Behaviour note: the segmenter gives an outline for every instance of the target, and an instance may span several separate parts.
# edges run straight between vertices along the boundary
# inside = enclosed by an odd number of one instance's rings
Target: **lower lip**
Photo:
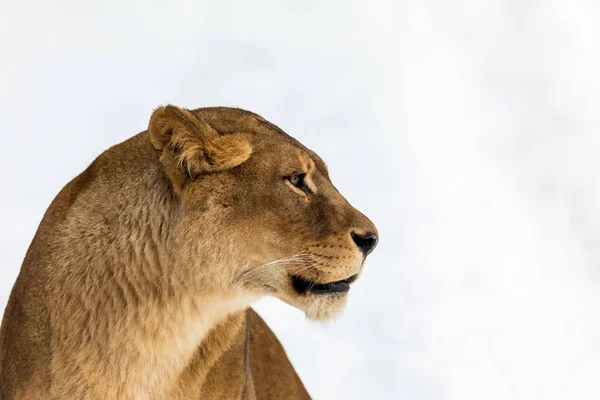
[[[350,289],[349,283],[353,281],[354,277],[348,278],[350,279],[324,284],[320,284],[313,282],[305,281],[299,278],[292,276],[291,279],[295,290],[300,294],[308,293],[320,295],[328,294],[343,293],[347,293]]]

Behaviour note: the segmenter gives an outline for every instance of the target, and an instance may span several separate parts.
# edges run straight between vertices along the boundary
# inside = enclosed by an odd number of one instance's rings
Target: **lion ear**
[[[169,176],[177,188],[181,189],[186,179],[192,179],[203,174],[227,170],[239,165],[248,159],[252,152],[252,148],[246,139],[240,134],[231,134],[222,136],[207,123],[199,119],[190,111],[170,105],[157,108],[151,116],[148,130],[149,138],[154,147],[158,150],[162,151],[161,160]]]

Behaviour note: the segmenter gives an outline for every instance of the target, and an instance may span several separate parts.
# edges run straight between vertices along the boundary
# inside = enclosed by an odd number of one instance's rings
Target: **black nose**
[[[351,236],[356,245],[361,249],[365,256],[371,253],[375,248],[378,242],[378,238],[374,232],[368,232],[364,234],[358,234],[352,230]]]

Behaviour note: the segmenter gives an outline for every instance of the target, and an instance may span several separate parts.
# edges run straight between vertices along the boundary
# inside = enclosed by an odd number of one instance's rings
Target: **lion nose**
[[[360,248],[363,253],[365,257],[373,251],[377,245],[378,241],[378,238],[376,234],[372,232],[368,232],[364,234],[359,234],[353,231],[352,230],[351,236],[355,244]]]

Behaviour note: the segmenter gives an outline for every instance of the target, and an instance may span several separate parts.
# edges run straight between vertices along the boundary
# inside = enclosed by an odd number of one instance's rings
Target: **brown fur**
[[[317,155],[256,114],[237,109],[211,108],[190,111],[167,105],[154,111],[148,130],[104,152],[82,174],[66,185],[49,207],[27,253],[4,314],[0,335],[0,399],[213,399],[230,398],[261,399],[305,399],[309,397],[275,336],[249,305],[262,296],[271,294],[305,311],[309,319],[333,318],[345,304],[346,294],[316,295],[294,291],[289,275],[320,283],[337,281],[361,272],[364,256],[352,240],[350,232],[377,232],[371,221],[349,205],[330,182],[326,166]],[[295,187],[287,178],[303,172],[309,193]]]

